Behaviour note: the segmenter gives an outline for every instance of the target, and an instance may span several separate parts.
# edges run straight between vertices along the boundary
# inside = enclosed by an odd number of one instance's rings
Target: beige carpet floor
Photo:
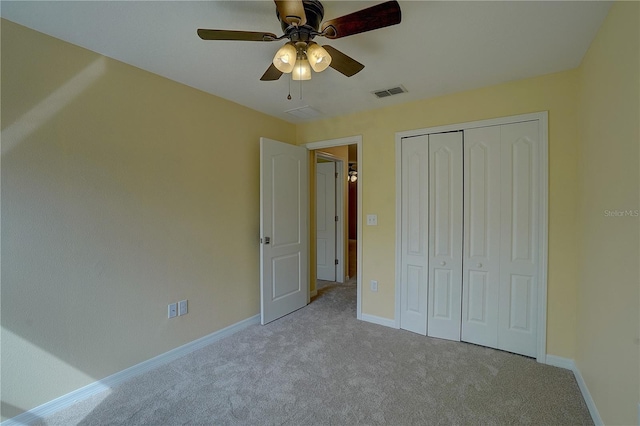
[[[367,424],[409,425],[447,425],[451,424],[486,425],[526,424],[537,425],[593,424],[572,373],[566,370],[539,364],[533,359],[470,344],[434,339],[357,320],[355,310],[356,284],[324,283],[310,305],[266,326],[251,326],[229,337],[44,419],[41,424],[60,425],[80,424],[85,425],[176,425],[181,424],[216,425],[344,425]]]

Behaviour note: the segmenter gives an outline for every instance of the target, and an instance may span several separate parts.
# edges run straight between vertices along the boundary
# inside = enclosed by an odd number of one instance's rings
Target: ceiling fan
[[[277,80],[285,73],[292,73],[293,80],[310,80],[312,70],[320,72],[330,67],[350,78],[363,69],[364,65],[329,45],[321,46],[312,40],[318,36],[335,39],[386,27],[401,23],[401,12],[398,2],[394,0],[385,2],[344,16],[323,22],[324,9],[319,0],[274,0],[276,5],[276,15],[280,21],[284,34],[280,36],[272,33],[264,32],[206,29],[197,29],[198,36],[204,40],[228,40],[268,42],[288,39],[285,45],[279,49],[269,67],[261,78],[262,82]]]

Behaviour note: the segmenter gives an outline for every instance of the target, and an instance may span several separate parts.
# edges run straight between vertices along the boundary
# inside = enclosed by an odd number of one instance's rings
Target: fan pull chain
[[[290,77],[288,82],[289,88],[289,92],[287,98],[289,100],[291,100],[292,99],[291,94],[291,83],[292,77]]]

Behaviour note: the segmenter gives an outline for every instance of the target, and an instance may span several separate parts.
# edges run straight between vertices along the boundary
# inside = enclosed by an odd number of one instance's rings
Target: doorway
[[[332,161],[336,164],[340,163],[342,172],[339,176],[339,186],[343,187],[341,214],[339,214],[339,226],[343,229],[342,242],[337,244],[343,252],[341,275],[336,277],[336,281],[342,282],[346,279],[353,280],[355,275],[357,290],[357,303],[356,310],[358,319],[362,319],[362,223],[361,219],[362,205],[362,184],[361,173],[362,163],[361,136],[354,136],[345,138],[321,141],[304,145],[310,152],[311,162],[310,177],[313,181],[310,185],[310,214],[310,298],[316,295],[317,274],[318,260],[316,194],[316,172],[317,158]],[[350,162],[353,168],[357,165],[357,178],[348,182]],[[355,238],[349,238],[349,228],[353,226],[355,220]],[[357,200],[350,199],[349,195]],[[353,185],[351,191],[349,185]],[[351,263],[352,268],[348,268]]]
[[[316,194],[315,192],[316,204],[316,279],[343,283],[345,278],[345,260],[349,255],[345,255],[345,227],[347,218],[344,206],[344,195],[343,174],[344,161],[338,156],[321,151],[316,151],[315,156]]]

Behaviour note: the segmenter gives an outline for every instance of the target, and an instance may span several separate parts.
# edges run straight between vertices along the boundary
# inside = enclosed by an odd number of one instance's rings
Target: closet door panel
[[[536,356],[537,280],[538,215],[536,205],[539,197],[538,178],[538,157],[539,129],[537,121],[511,124],[501,126],[501,224],[500,271],[498,348],[529,356]]]
[[[427,333],[427,286],[428,272],[427,268],[428,252],[427,246],[428,240],[428,135],[417,137],[402,139],[402,244],[401,299],[400,328],[424,335]]]
[[[463,196],[462,167],[463,163],[462,132],[446,133],[429,135],[429,189],[428,193],[429,207],[429,274],[428,297],[428,336],[460,341],[462,277],[462,208]]]
[[[473,343],[491,347],[497,347],[498,331],[498,301],[500,246],[500,158],[501,154],[500,133],[500,126],[494,126],[464,131],[464,236],[462,318],[462,340]]]

